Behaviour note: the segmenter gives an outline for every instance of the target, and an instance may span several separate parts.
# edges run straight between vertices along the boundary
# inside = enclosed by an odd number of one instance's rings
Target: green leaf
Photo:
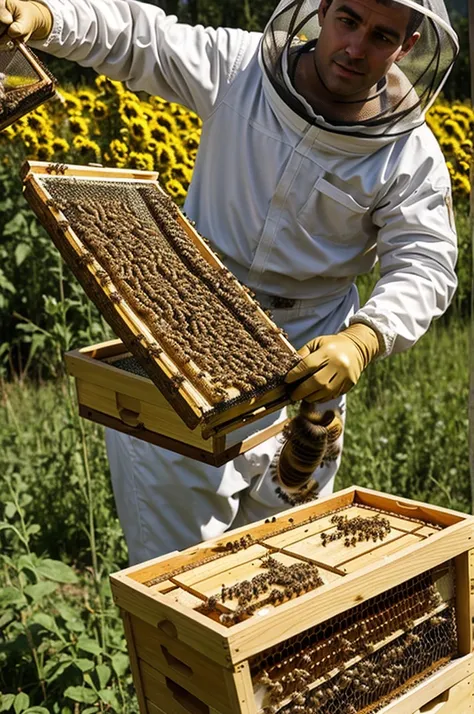
[[[70,686],[65,690],[64,695],[77,702],[89,704],[92,704],[96,702],[98,698],[98,694],[91,689],[87,687],[75,686]]]
[[[102,653],[102,649],[97,641],[89,638],[80,638],[77,642],[77,647],[82,650],[90,653],[95,655],[99,655]]]
[[[14,707],[15,714],[20,714],[28,707],[30,702],[29,697],[26,693],[22,692],[15,696]]]
[[[23,605],[27,603],[26,599],[20,590],[12,586],[9,586],[4,588],[0,588],[0,608],[2,609],[10,605]]]
[[[13,705],[15,699],[15,695],[13,694],[6,694],[0,696],[0,712],[8,711]]]
[[[37,613],[32,617],[31,622],[35,624],[39,624],[41,626],[45,629],[54,633],[57,634],[58,630],[56,623],[53,617],[45,613]]]
[[[99,689],[105,689],[110,679],[112,673],[110,667],[104,664],[99,664],[96,669],[96,673],[99,681]]]
[[[129,660],[128,656],[119,652],[111,657],[111,663],[115,673],[118,677],[122,677],[126,673],[129,668]]]
[[[87,707],[87,708],[82,710],[81,714],[97,714],[98,710],[96,706],[92,707]]]
[[[28,244],[24,243],[19,243],[16,247],[14,255],[17,268],[21,265],[30,253],[31,252],[31,248]]]
[[[83,673],[92,670],[95,666],[95,661],[84,658],[79,658],[74,660],[74,665],[78,667]]]
[[[109,689],[99,690],[99,696],[102,701],[107,704],[112,706],[112,711],[116,712],[120,711],[120,705],[116,696],[113,690]]]
[[[34,556],[30,555],[21,555],[18,559],[17,566],[19,570],[29,570],[36,573],[36,560]]]
[[[38,706],[33,706],[35,707],[31,707],[26,710],[25,710],[24,714],[50,714],[48,710],[44,707]]]
[[[72,568],[71,568],[63,562],[50,559],[45,559],[38,562],[36,569],[38,573],[45,577],[60,583],[76,583],[78,579]]]
[[[15,619],[15,614],[13,610],[11,609],[7,609],[0,617],[0,630],[1,630],[7,626],[11,622]]]
[[[58,588],[57,584],[49,581],[45,581],[32,585],[26,586],[24,590],[27,595],[35,602],[39,601],[42,598],[53,593]]]
[[[11,519],[13,518],[17,511],[16,505],[13,502],[10,501],[6,502],[5,507],[4,514],[6,518]]]

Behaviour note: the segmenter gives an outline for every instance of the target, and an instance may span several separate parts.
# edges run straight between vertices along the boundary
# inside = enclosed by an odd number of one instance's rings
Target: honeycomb
[[[454,607],[444,602],[434,582],[434,573],[429,571],[373,598],[331,619],[254,656],[249,662],[256,697],[263,702],[265,714],[281,711],[285,714],[355,714],[376,712],[394,698],[455,656],[457,649],[457,633]],[[449,565],[449,578],[453,578],[453,567]]]
[[[282,383],[287,372],[299,359],[280,336],[281,330],[263,319],[256,302],[242,291],[232,274],[224,268],[216,268],[203,258],[178,221],[179,211],[170,198],[145,182],[124,183],[116,181],[86,180],[47,177],[41,180],[52,197],[53,204],[65,215],[67,221],[87,250],[79,259],[83,266],[96,260],[100,267],[96,274],[103,286],[114,287],[109,298],[117,303],[124,300],[151,332],[157,343],[148,346],[149,354],[159,358],[162,347],[179,368],[181,374],[175,377],[175,389],[185,377],[214,405],[237,398],[246,399]],[[142,334],[134,338],[146,343]],[[126,366],[135,370],[133,363]]]
[[[5,128],[53,95],[55,80],[29,49],[14,42],[11,42],[0,50],[0,131]],[[40,68],[44,76],[40,76],[36,66]]]

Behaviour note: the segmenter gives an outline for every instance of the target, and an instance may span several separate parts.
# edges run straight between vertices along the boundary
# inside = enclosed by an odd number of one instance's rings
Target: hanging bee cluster
[[[237,601],[237,608],[232,612],[220,614],[220,620],[223,624],[232,625],[253,614],[256,610],[268,605],[277,605],[323,585],[318,569],[314,564],[303,562],[286,566],[271,556],[267,556],[262,561],[262,567],[268,571],[258,574],[251,579],[241,581],[234,585],[227,587],[223,585],[220,595],[208,598],[203,609],[208,612],[215,611],[220,603]]]
[[[283,500],[293,505],[309,500],[308,485],[312,486],[309,490],[313,499],[317,486],[313,480],[313,473],[318,467],[327,462],[336,459],[340,451],[337,442],[343,431],[343,424],[339,410],[328,410],[322,413],[317,410],[314,405],[302,400],[299,412],[285,428],[283,433],[284,443],[278,460],[273,469],[274,480],[278,482],[278,493]]]
[[[457,635],[454,608],[444,603],[434,583],[432,573],[425,573],[352,609],[255,656],[249,663],[255,691],[264,690],[265,714],[271,714],[278,710],[288,714],[301,714],[306,711],[315,714],[348,714],[352,712],[375,713],[401,692],[402,687],[408,688],[454,656],[457,650]]]
[[[59,181],[44,179],[48,189],[55,199],[61,202],[63,212],[75,232],[98,263],[105,285],[109,280],[110,298],[118,304],[123,298],[146,325],[157,341],[147,346],[150,357],[159,357],[161,345],[183,373],[212,404],[218,403],[229,398],[227,390],[232,389],[249,396],[282,382],[286,373],[299,359],[281,339],[278,328],[266,322],[258,312],[258,305],[243,292],[230,272],[222,268],[216,268],[203,258],[178,221],[179,211],[170,198],[149,185],[137,184],[129,185],[64,179]]]
[[[334,515],[331,519],[331,523],[336,525],[336,529],[330,533],[326,532],[321,533],[321,537],[322,545],[325,546],[329,543],[344,538],[344,544],[346,547],[355,546],[360,542],[369,541],[375,542],[384,540],[391,531],[390,521],[386,518],[381,517],[379,513],[374,516],[370,517],[357,516],[349,519],[346,515]]]

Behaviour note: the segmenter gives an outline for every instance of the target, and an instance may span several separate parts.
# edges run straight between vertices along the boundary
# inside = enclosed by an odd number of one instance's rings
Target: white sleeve
[[[368,301],[352,318],[350,322],[363,322],[373,327],[382,339],[384,349],[382,356],[408,349],[427,331],[433,319],[443,314],[449,305],[457,286],[455,267],[457,256],[457,244],[452,205],[450,181],[443,156],[437,143],[429,141],[430,145],[410,156],[411,170],[400,172],[398,178],[380,201],[372,219],[378,227],[377,250],[381,275]]]
[[[259,40],[259,34],[236,29],[193,27],[178,23],[176,16],[168,16],[158,7],[133,0],[42,0],[51,10],[54,19],[51,33],[45,41],[30,43],[34,47],[94,69],[112,79],[124,81],[132,91],[142,91],[181,103],[196,112],[205,120],[217,102],[221,93],[226,91],[241,63],[247,61],[254,52]]]

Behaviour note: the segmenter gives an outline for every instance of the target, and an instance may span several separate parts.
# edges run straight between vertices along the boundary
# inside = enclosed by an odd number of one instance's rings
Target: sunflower
[[[130,121],[128,129],[131,137],[139,144],[147,144],[151,138],[150,130],[147,123],[143,119],[139,118],[135,118]]]
[[[95,162],[100,162],[101,150],[97,143],[83,136],[78,135],[73,140],[73,148],[77,151],[81,158],[86,159],[91,159]]]
[[[88,121],[82,117],[77,115],[73,115],[69,117],[69,127],[72,134],[77,135],[88,136]]]
[[[40,145],[37,150],[36,155],[37,159],[41,161],[49,161],[53,158],[54,152],[53,148],[52,143],[48,142],[47,143]]]
[[[122,83],[117,81],[113,81],[104,75],[101,75],[95,79],[95,83],[100,92],[107,95],[119,95],[123,94],[124,90]]]
[[[113,139],[110,143],[109,147],[112,159],[116,162],[121,162],[125,160],[128,156],[128,148],[126,144],[122,141],[118,139]]]
[[[152,155],[148,153],[142,152],[136,152],[132,151],[129,155],[129,167],[140,170],[146,170],[150,171],[154,169],[154,160]]]
[[[159,143],[155,155],[160,169],[165,170],[175,165],[176,163],[176,155],[172,147],[163,143]]]
[[[186,166],[182,164],[177,163],[172,167],[169,172],[171,177],[177,180],[182,184],[189,185],[191,178],[192,173],[190,169]]]
[[[24,127],[20,132],[20,136],[26,149],[28,153],[36,153],[39,145],[37,137],[34,131],[28,127]]]
[[[153,122],[150,127],[150,133],[152,138],[159,142],[165,143],[169,142],[170,133],[166,127],[160,125],[156,122]]]
[[[69,143],[64,139],[60,137],[54,137],[52,141],[52,146],[54,154],[65,154],[69,151],[70,147]]]
[[[182,199],[186,196],[186,191],[178,180],[174,179],[169,179],[165,184],[165,188],[171,197],[177,200]]]
[[[60,100],[66,108],[68,112],[76,111],[77,112],[82,112],[82,104],[78,97],[71,93],[66,91],[58,91],[58,95]]]
[[[119,114],[122,121],[126,124],[130,123],[134,119],[142,119],[142,112],[140,104],[136,99],[124,99],[120,101],[119,108]]]
[[[161,111],[156,113],[155,117],[155,121],[156,121],[158,125],[165,127],[171,134],[177,134],[178,131],[175,119],[169,112]]]
[[[106,104],[99,100],[95,100],[92,106],[92,113],[93,117],[97,120],[102,120],[108,116],[109,110]]]

